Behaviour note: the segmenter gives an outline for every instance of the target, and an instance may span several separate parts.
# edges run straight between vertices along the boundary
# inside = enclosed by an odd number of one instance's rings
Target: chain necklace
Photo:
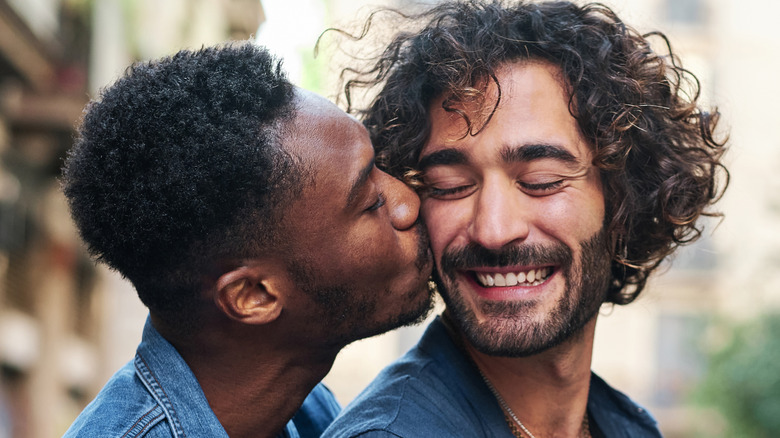
[[[466,349],[463,340],[454,327],[447,312],[441,315],[441,320],[450,337],[467,359],[475,368],[490,391],[498,402],[505,414],[505,419],[513,435],[517,438],[523,438],[522,432],[516,428],[518,427],[530,438],[536,438],[519,419],[487,377],[484,374]],[[591,438],[588,416],[586,411],[583,420],[582,428],[583,430],[583,438]]]
[[[480,368],[474,364],[487,387],[494,396],[505,413],[505,417],[510,429],[515,437],[520,438],[523,436],[515,426],[517,426],[530,438],[536,438],[519,419],[487,377],[484,374]],[[585,438],[591,438],[589,427],[588,415],[586,411],[582,424],[583,434]]]

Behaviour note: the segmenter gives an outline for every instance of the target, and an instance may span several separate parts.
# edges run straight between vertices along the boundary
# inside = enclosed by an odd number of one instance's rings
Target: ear
[[[217,279],[215,301],[224,314],[236,321],[248,324],[266,324],[272,322],[278,318],[284,306],[284,295],[280,289],[283,283],[275,279],[280,273],[272,267],[259,263],[239,267],[222,275]]]

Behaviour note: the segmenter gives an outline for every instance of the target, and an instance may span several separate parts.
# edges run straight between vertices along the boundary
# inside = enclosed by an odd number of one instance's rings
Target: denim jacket
[[[135,358],[116,373],[78,417],[65,434],[65,437],[139,437],[147,438],[194,437],[229,437],[209,406],[206,398],[195,376],[175,348],[158,333],[147,318],[141,342],[137,350]],[[341,408],[327,388],[319,383],[309,395],[300,409],[279,436],[287,438],[319,437]]]

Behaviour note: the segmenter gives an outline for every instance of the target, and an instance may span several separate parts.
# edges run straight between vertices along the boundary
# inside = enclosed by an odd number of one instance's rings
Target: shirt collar
[[[460,341],[457,334],[450,330],[441,316],[437,316],[428,327],[419,344],[420,348],[436,359],[439,363],[448,368],[447,373],[453,376],[452,382],[457,382],[463,393],[467,394],[466,400],[472,407],[474,412],[480,412],[483,420],[488,426],[489,430],[509,432],[503,412],[495,397],[490,391],[481,377],[476,366],[461,346]]]
[[[143,333],[142,341],[137,350],[135,361],[136,374],[140,377],[147,389],[165,411],[175,435],[180,436],[207,436],[228,438],[227,434],[211,409],[205,396],[196,378],[182,357],[170,343],[162,337],[152,324],[150,318],[147,318]]]

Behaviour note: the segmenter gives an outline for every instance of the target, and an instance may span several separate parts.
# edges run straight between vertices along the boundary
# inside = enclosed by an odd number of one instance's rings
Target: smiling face
[[[421,153],[419,168],[423,172],[426,189],[421,211],[429,233],[437,269],[439,289],[456,323],[473,345],[483,353],[510,356],[528,356],[557,345],[581,329],[597,312],[605,296],[610,276],[610,262],[603,236],[604,202],[598,168],[592,165],[591,149],[581,136],[575,120],[568,110],[568,100],[557,68],[543,62],[509,63],[497,73],[501,87],[501,102],[489,123],[476,135],[463,135],[467,126],[460,115],[441,109],[442,98],[432,103],[431,134]],[[494,102],[497,94],[493,83],[487,94]],[[465,109],[474,119],[480,116]]]
[[[290,310],[303,326],[312,325],[312,332],[322,333],[326,342],[345,343],[416,321],[432,304],[427,282],[432,266],[427,237],[422,226],[418,224],[419,199],[415,193],[398,180],[377,169],[374,163],[374,152],[366,130],[360,123],[323,98],[299,91],[297,116],[292,123],[292,134],[284,142],[288,150],[302,160],[304,166],[310,168],[312,176],[299,198],[290,202],[285,215],[287,242],[288,264],[299,289],[304,291],[299,305]]]

